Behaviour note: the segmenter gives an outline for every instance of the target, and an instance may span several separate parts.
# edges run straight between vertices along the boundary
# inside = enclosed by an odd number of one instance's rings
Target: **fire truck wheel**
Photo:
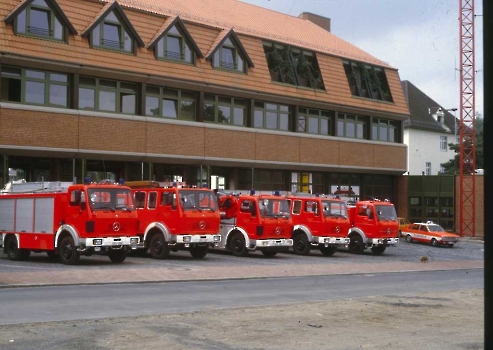
[[[163,233],[159,233],[152,236],[149,249],[152,257],[156,259],[164,259],[168,257],[170,252],[170,247],[167,242],[166,242]]]
[[[320,248],[319,246],[321,253],[325,256],[332,256],[337,251],[337,247],[333,246],[331,246],[325,247],[324,245],[320,245]]]
[[[232,235],[229,245],[229,248],[234,256],[241,257],[248,255],[248,249],[247,251],[245,240],[242,233],[238,232],[237,232]]]
[[[276,251],[270,251],[262,250],[263,255],[267,257],[272,257],[276,256],[278,252]]]
[[[60,243],[59,248],[60,258],[62,263],[68,265],[74,265],[78,263],[80,256],[77,251],[77,247],[75,245],[72,237],[68,235],[63,237]]]
[[[349,248],[349,252],[355,254],[360,254],[364,251],[365,247],[363,241],[363,239],[358,234],[354,234],[350,236],[350,242],[348,248]]]
[[[373,253],[373,254],[377,255],[381,255],[386,249],[386,246],[384,245],[381,245],[373,247],[371,249]]]
[[[190,253],[193,258],[198,259],[204,258],[208,253],[208,248],[210,248],[206,245],[204,246],[195,246],[190,248]]]
[[[306,234],[302,233],[299,233],[294,236],[293,241],[293,249],[296,254],[301,255],[308,255],[310,252],[310,244],[306,235]]]
[[[5,243],[6,251],[7,254],[10,260],[17,261],[27,260],[29,258],[30,254],[30,250],[22,249],[18,249],[17,238],[14,236],[8,236]]]
[[[121,263],[126,260],[127,255],[127,251],[123,249],[110,249],[108,252],[108,256],[110,260],[114,263]]]

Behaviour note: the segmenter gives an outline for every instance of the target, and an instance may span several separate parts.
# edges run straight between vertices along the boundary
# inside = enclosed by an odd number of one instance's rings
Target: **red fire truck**
[[[251,191],[249,195],[241,195],[219,193],[219,207],[221,211],[221,224],[220,229],[221,239],[220,248],[229,250],[235,256],[247,256],[249,251],[259,250],[266,256],[274,256],[279,252],[288,251],[293,243],[291,236],[293,225],[291,217],[289,213],[289,204],[287,200],[279,195],[256,195],[255,191]]]
[[[193,258],[202,258],[206,256],[210,245],[214,246],[219,244],[221,237],[219,233],[220,216],[215,195],[211,189],[191,187],[184,184],[170,183],[162,183],[151,181],[134,181],[125,183],[132,189],[135,204],[138,214],[140,223],[138,233],[139,239],[139,249],[142,253],[149,250],[153,258],[162,259],[167,258],[171,250],[188,249]]]
[[[353,206],[349,206],[348,209],[351,226],[348,237],[350,238],[349,248],[349,252],[358,254],[362,253],[366,248],[370,248],[374,254],[379,255],[385,251],[387,246],[394,246],[399,242],[398,233],[399,226],[394,205],[387,200],[383,201],[373,199],[368,201],[359,201]]]
[[[349,245],[348,231],[350,227],[346,203],[340,199],[308,195],[304,196],[288,196],[294,226],[293,233],[293,249],[296,254],[303,255],[309,255],[311,248],[317,247],[324,256],[332,256],[336,251],[338,247],[343,247]]]
[[[71,185],[64,188],[41,188],[24,193],[4,192],[0,197],[0,230],[1,234],[0,245],[11,260],[27,260],[32,252],[47,252],[48,256],[53,258],[59,256],[62,263],[70,265],[77,263],[81,255],[89,256],[95,253],[109,256],[110,260],[115,263],[122,263],[131,249],[136,248],[139,239],[136,235],[138,220],[133,204],[131,192],[128,187],[105,182],[104,184]]]

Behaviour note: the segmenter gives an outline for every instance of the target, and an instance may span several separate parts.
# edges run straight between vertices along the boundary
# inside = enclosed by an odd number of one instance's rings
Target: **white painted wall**
[[[407,168],[409,172],[409,175],[420,175],[424,172],[426,172],[426,162],[431,162],[431,175],[437,175],[440,169],[440,164],[448,161],[454,158],[455,153],[447,148],[445,151],[440,150],[440,136],[447,136],[447,144],[454,142],[454,135],[449,133],[442,133],[406,128],[404,131],[404,136],[403,141],[408,146],[407,163]]]

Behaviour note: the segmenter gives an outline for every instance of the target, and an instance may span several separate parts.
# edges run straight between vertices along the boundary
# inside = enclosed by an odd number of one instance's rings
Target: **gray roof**
[[[401,82],[401,83],[410,112],[410,118],[404,122],[404,128],[408,128],[419,129],[444,133],[450,133],[454,134],[456,130],[458,131],[458,120],[455,116],[444,107],[439,104],[407,80],[401,81]],[[439,108],[441,108],[444,113],[444,125],[439,124],[432,116]],[[457,127],[455,130],[454,121],[456,119]]]

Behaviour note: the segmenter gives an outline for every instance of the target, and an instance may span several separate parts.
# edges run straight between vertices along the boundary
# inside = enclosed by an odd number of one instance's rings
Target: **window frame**
[[[81,76],[80,78],[78,87],[79,91],[79,109],[81,110],[96,111],[106,113],[115,113],[129,115],[137,115],[138,113],[137,109],[139,96],[138,91],[139,90],[138,83],[130,82],[87,76]],[[115,111],[105,109],[101,109],[100,100],[100,92],[115,92]],[[94,91],[94,108],[90,108],[86,107],[82,108],[80,106],[80,89],[89,89]],[[125,93],[135,96],[134,111],[133,113],[127,113],[123,112],[122,97]],[[101,81],[113,82],[117,85],[115,88],[107,86],[101,85]],[[122,84],[130,84],[135,86],[135,92],[122,86]],[[81,81],[84,79],[94,79],[94,85],[87,84]]]
[[[447,152],[447,147],[448,149],[447,145],[448,144],[447,142],[448,140],[447,136],[440,136],[440,150],[444,152]]]
[[[351,95],[355,97],[367,98],[372,100],[384,102],[393,103],[392,95],[386,74],[384,68],[371,65],[366,63],[348,60],[342,60],[343,68],[345,72]]]
[[[41,5],[37,4],[33,1],[33,2],[26,6],[15,18],[13,26],[15,35],[22,35],[37,38],[41,38],[55,41],[60,42],[67,42],[67,30],[66,26],[55,13],[51,6],[45,1],[46,7]],[[46,35],[38,31],[37,33],[31,31],[31,13],[33,10],[36,11],[44,12],[48,14],[48,34]],[[57,21],[61,28],[61,38],[55,37],[56,33],[56,25]],[[20,24],[19,19],[20,15],[24,17],[24,31],[19,31]]]
[[[425,165],[425,175],[431,175],[431,170],[432,172],[431,166],[432,168],[431,162],[426,162]]]
[[[132,37],[131,33],[116,12],[117,11],[111,11],[106,15],[104,19],[101,19],[97,25],[91,30],[89,39],[91,47],[101,49],[128,54],[135,54],[136,48],[136,40]],[[113,26],[117,27],[118,31],[119,39],[118,47],[110,45],[104,44],[104,40],[108,41],[111,39],[105,39],[105,25]],[[126,51],[125,44],[125,35],[127,35],[130,40],[130,49]],[[116,21],[112,19],[108,19],[112,14],[116,19]],[[97,37],[93,34],[97,31],[100,31]],[[94,42],[99,38],[99,43]]]
[[[197,117],[197,106],[198,102],[196,92],[187,90],[176,89],[152,85],[147,85],[145,93],[145,116],[152,117],[162,118],[174,120],[179,120],[196,121]],[[176,117],[164,116],[163,113],[163,100],[171,100],[176,101]],[[147,113],[147,97],[158,98],[158,115],[152,115]],[[193,117],[184,117],[182,109],[183,105],[183,102],[193,102]],[[167,90],[176,92],[176,98],[166,94]],[[184,94],[194,94],[195,96],[193,100],[189,97],[183,97]],[[159,93],[149,92],[149,89],[159,89]]]
[[[273,130],[288,132],[290,131],[291,127],[290,128],[292,117],[292,106],[288,105],[274,103],[261,101],[255,101],[254,104],[253,119],[252,123],[254,128],[260,129]],[[267,127],[267,113],[276,113],[276,128]],[[262,126],[256,126],[256,111],[262,111]],[[287,115],[287,128],[282,130],[281,126],[281,115]],[[275,105],[277,109],[272,109],[267,107],[269,105]],[[287,111],[282,109],[283,107],[287,107]],[[263,103],[263,107],[258,106]]]
[[[204,104],[203,108],[204,112],[204,122],[209,123],[214,123],[226,125],[242,127],[246,127],[247,111],[247,100],[244,98],[238,98],[226,96],[217,95],[209,94],[205,94],[204,99]],[[220,107],[225,107],[230,109],[230,119],[232,122],[225,123],[218,120],[219,116]],[[212,106],[214,109],[214,121],[210,120],[206,120],[205,115],[205,110],[208,106]],[[236,109],[243,109],[243,122],[240,124],[236,123],[236,119],[235,112]],[[228,104],[220,99],[229,99],[231,102]],[[237,99],[243,101],[243,104],[236,103]],[[213,99],[209,98],[213,96]]]
[[[296,132],[300,133],[304,133],[314,135],[331,136],[333,135],[332,124],[335,119],[335,111],[323,110],[316,109],[304,107],[299,107],[297,120],[296,127]],[[309,119],[311,118],[317,119],[318,122],[317,131],[316,133],[310,131],[310,126]],[[322,120],[325,120],[327,123],[327,133],[322,133]],[[304,121],[305,125],[304,130],[300,130],[301,124],[301,118],[305,119]]]
[[[71,89],[70,79],[68,74],[36,69],[21,68],[10,66],[0,66],[0,81],[3,79],[14,79],[20,81],[20,101],[1,100],[6,102],[50,107],[59,108],[70,108],[71,104],[71,100],[70,87]],[[44,85],[43,97],[44,101],[43,103],[29,102],[26,100],[27,92],[27,82],[39,83]],[[62,86],[66,88],[66,105],[51,103],[51,86]],[[4,75],[4,69],[6,68],[12,69],[20,71],[20,76],[8,75]],[[44,74],[44,78],[28,77],[27,72],[39,73]],[[58,75],[66,77],[65,81],[61,81],[52,79],[52,75]]]
[[[398,134],[399,128],[398,121],[380,118],[372,117],[371,120],[371,135],[370,139],[373,141],[387,142],[392,143],[398,143],[399,137],[398,139]],[[382,132],[385,128],[386,132],[386,137],[383,139]],[[390,137],[393,136],[393,139]]]
[[[247,63],[245,58],[240,52],[237,46],[230,37],[227,37],[215,51],[211,61],[214,69],[226,70],[226,71],[239,73],[240,74],[247,74]],[[223,49],[225,48],[231,50],[233,53],[233,66],[223,64],[226,63],[222,61],[223,57]],[[239,69],[238,62],[240,58],[243,66],[241,70]]]
[[[342,113],[338,113],[336,118],[335,131],[335,135],[338,137],[350,138],[355,139],[367,139],[368,117]],[[351,124],[355,125],[354,130],[355,131],[354,136],[348,136],[348,130],[347,125]],[[362,131],[362,136],[358,138],[358,125],[362,125],[363,130]],[[339,132],[339,122],[343,122],[343,133],[342,136]],[[354,116],[354,119],[349,118]]]
[[[191,45],[188,39],[182,32],[177,25],[173,25],[166,33],[163,37],[159,39],[155,45],[155,55],[156,59],[165,61],[178,62],[186,64],[194,65],[196,58],[196,54]],[[170,37],[175,38],[179,40],[180,48],[179,58],[167,55],[168,39]],[[186,57],[186,53],[187,47],[190,52],[190,61],[187,61]],[[163,55],[160,54],[161,46]],[[175,28],[176,32],[173,31]]]

